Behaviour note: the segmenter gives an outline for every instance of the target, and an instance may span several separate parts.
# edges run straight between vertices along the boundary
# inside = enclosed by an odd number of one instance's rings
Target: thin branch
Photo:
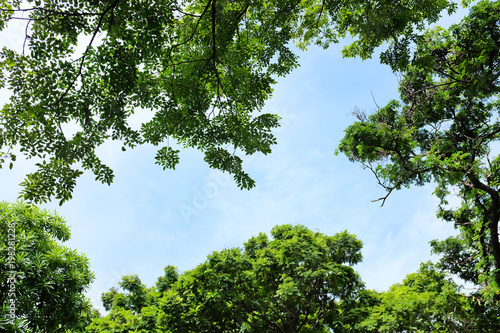
[[[181,46],[186,44],[194,38],[194,36],[203,17],[206,13],[211,4],[212,0],[209,0],[209,1],[205,8],[203,12],[199,17],[199,18],[196,23],[195,27],[192,32],[190,36],[183,42],[178,44],[174,44],[171,48],[170,51],[171,53],[173,49]]]
[[[370,93],[371,91],[371,95],[374,103],[378,110],[380,110],[380,108],[375,99],[374,94],[373,96],[373,92],[371,89]]]
[[[489,185],[490,181],[491,183],[491,178],[493,174],[493,170],[491,162],[489,158],[489,153],[491,152],[487,151],[486,153],[486,157],[489,167],[489,171],[490,171],[488,175],[486,177]]]
[[[386,200],[392,192],[393,190],[397,188],[400,184],[396,184],[395,186],[391,187],[384,184],[378,176],[376,172],[371,165],[367,164],[363,164],[363,167],[369,169],[374,175],[379,185],[383,187],[386,191],[388,191],[386,195],[381,197],[377,199],[371,200],[371,202],[375,202],[382,201],[380,207],[384,207],[382,206],[384,205]]]
[[[94,40],[102,25],[104,17],[109,11],[114,9],[120,0],[115,0],[114,3],[109,6],[100,16],[100,18],[89,43],[81,59],[77,75],[75,77],[70,84],[66,90],[59,98],[54,105],[57,105],[59,111],[60,103],[63,99],[73,87],[77,80],[81,75],[85,59]]]
[[[29,19],[26,25],[25,30],[25,36],[23,44],[23,48],[22,57],[25,58],[25,51],[26,43],[29,37],[28,36],[28,32],[29,24],[31,23],[32,19]]]
[[[472,225],[475,223],[473,222],[454,222],[454,225],[463,226],[468,225]]]
[[[386,200],[394,189],[395,189],[395,187],[391,187],[385,196],[381,197],[377,199],[371,200],[371,202],[375,202],[382,201],[381,205],[380,206],[380,207],[384,207],[382,206],[384,205]]]
[[[201,16],[202,15],[198,15],[190,13],[185,12],[182,10],[176,5],[174,7],[176,11],[184,15],[194,17],[200,18]]]
[[[322,5],[320,9],[320,14],[319,12],[318,18],[316,24],[316,28],[319,29],[319,22],[321,18],[325,4],[325,0],[323,0],[322,3]]]
[[[247,15],[246,14],[250,5],[250,3],[247,3],[246,6],[243,7],[241,11],[236,18],[236,23],[238,24],[243,15]]]

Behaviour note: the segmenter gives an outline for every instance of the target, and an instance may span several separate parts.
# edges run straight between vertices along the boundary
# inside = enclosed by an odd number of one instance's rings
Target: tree
[[[303,226],[281,225],[271,230],[272,240],[262,233],[246,242],[243,249],[236,248],[217,251],[208,256],[207,261],[179,276],[173,267],[166,268],[165,274],[150,291],[153,296],[139,311],[132,309],[125,300],[137,296],[137,291],[119,295],[116,291],[104,294],[105,306],[113,299],[110,315],[95,321],[86,329],[90,332],[99,332],[101,327],[116,328],[110,332],[121,332],[124,327],[146,332],[157,330],[163,332],[328,332],[332,329],[341,330],[343,325],[342,308],[350,300],[356,298],[363,285],[357,273],[350,266],[361,261],[361,242],[354,235],[344,232],[331,236],[312,231]]]
[[[341,303],[345,300],[355,297],[357,292],[363,285],[357,274],[350,266],[361,261],[360,251],[362,244],[355,236],[344,232],[331,236],[326,236],[318,232],[314,232],[302,226],[282,225],[271,229],[272,240],[262,233],[246,242],[243,251],[236,248],[212,253],[206,262],[181,276],[169,293],[159,300],[161,314],[159,320],[160,330],[169,329],[173,332],[242,332],[328,332],[331,328],[341,327],[340,315]]]
[[[432,263],[422,263],[418,272],[407,275],[403,282],[391,286],[389,290],[378,294],[378,303],[366,308],[368,315],[363,321],[356,325],[356,332],[497,332],[500,326],[498,307],[490,306],[488,311],[486,306],[477,304],[474,295],[467,295],[460,293],[460,289],[449,277],[445,272],[436,269]]]
[[[236,248],[213,252],[203,263],[179,276],[175,267],[166,266],[164,276],[160,277],[153,288],[146,289],[137,276],[125,276],[120,284],[124,292],[113,289],[102,296],[105,308],[111,312],[106,316],[94,319],[85,332],[191,332],[364,332],[497,332],[500,328],[500,313],[497,304],[482,302],[479,292],[465,293],[450,277],[453,272],[438,264],[422,263],[418,271],[407,275],[403,281],[392,286],[388,291],[380,292],[364,289],[360,278],[350,265],[361,261],[361,242],[345,231],[329,237],[301,226],[284,225],[273,228],[271,241],[264,232],[248,240],[242,249]]]
[[[468,261],[474,271],[478,272],[478,280],[489,299],[500,299],[500,245],[498,235],[500,212],[499,186],[500,182],[500,156],[492,156],[492,146],[500,137],[500,125],[498,121],[498,102],[500,66],[500,2],[480,1],[461,22],[446,30],[438,27],[427,31],[421,38],[417,39],[416,52],[410,67],[404,72],[400,85],[401,101],[393,101],[370,116],[357,112],[358,121],[348,128],[337,150],[346,154],[350,160],[360,162],[374,173],[377,180],[387,191],[387,195],[380,198],[383,204],[392,191],[413,185],[421,186],[432,181],[438,184],[434,193],[441,199],[437,216],[452,223],[461,230],[461,235],[473,260]],[[447,201],[455,191],[460,201],[458,206],[450,205]]]
[[[84,317],[91,313],[90,302],[83,294],[95,278],[89,267],[89,260],[83,255],[60,244],[70,238],[70,232],[64,220],[58,215],[24,203],[11,204],[0,201],[0,273],[0,295],[2,320],[0,326],[1,332],[60,332],[85,325]]]
[[[150,288],[145,287],[138,276],[124,276],[119,284],[124,292],[120,292],[115,288],[111,288],[109,292],[103,293],[101,298],[106,311],[110,311],[108,315],[103,317],[95,317],[85,328],[85,332],[91,333],[106,332],[113,333],[133,331],[139,333],[145,333],[155,331],[156,324],[158,316],[158,301],[162,294],[168,291],[177,280],[179,275],[175,267],[171,266],[167,266],[164,270],[165,272],[164,276],[159,277],[154,287]]]
[[[143,144],[161,145],[155,158],[157,163],[164,168],[175,168],[180,159],[174,143],[202,150],[209,166],[233,174],[239,188],[251,188],[255,183],[243,169],[241,156],[259,152],[268,154],[276,140],[270,130],[279,126],[278,116],[269,114],[256,115],[271,94],[276,77],[285,75],[298,65],[297,56],[290,49],[290,41],[296,41],[301,49],[312,43],[325,47],[348,34],[358,38],[343,51],[346,56],[370,57],[374,49],[388,41],[391,45],[382,57],[382,61],[398,68],[407,64],[410,43],[425,24],[435,22],[444,8],[451,12],[457,6],[450,0],[392,1],[373,2],[328,0],[288,1],[282,0],[260,1],[239,0],[143,1],[108,0],[104,1],[42,1],[26,2],[5,0],[0,3],[0,30],[13,20],[25,21],[26,37],[22,50],[3,49],[0,53],[0,88],[9,87],[13,96],[0,112],[0,162],[9,162],[11,168],[16,158],[14,151],[18,148],[26,158],[39,158],[38,170],[27,175],[22,185],[24,199],[43,203],[54,197],[62,203],[70,198],[78,177],[86,170],[93,172],[97,180],[110,185],[113,179],[113,172],[96,153],[96,149],[109,139],[123,141],[123,150]],[[151,118],[136,129],[128,123],[134,112]]]

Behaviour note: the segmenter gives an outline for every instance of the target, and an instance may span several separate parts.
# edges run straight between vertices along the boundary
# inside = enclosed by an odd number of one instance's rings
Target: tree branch
[[[500,247],[498,231],[498,225],[500,217],[500,197],[497,191],[487,185],[483,183],[478,179],[474,173],[470,172],[466,175],[470,180],[474,188],[480,189],[486,192],[490,195],[491,201],[491,208],[485,212],[489,212],[489,216],[490,244],[494,260],[495,270],[495,274],[494,274],[496,283],[500,286]]]

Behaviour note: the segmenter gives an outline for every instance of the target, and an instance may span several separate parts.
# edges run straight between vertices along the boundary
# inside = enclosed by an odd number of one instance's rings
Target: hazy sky
[[[430,258],[429,240],[442,239],[454,234],[453,226],[435,219],[437,200],[432,196],[433,186],[393,192],[383,207],[370,201],[385,194],[370,172],[334,153],[345,128],[356,119],[350,113],[355,106],[370,113],[397,96],[397,78],[388,67],[379,64],[378,59],[363,61],[355,59],[342,59],[339,46],[333,46],[327,51],[315,48],[299,53],[301,67],[285,78],[279,79],[272,98],[264,108],[264,112],[276,113],[283,117],[281,128],[276,131],[278,142],[270,155],[245,158],[244,168],[256,180],[256,187],[250,191],[238,189],[231,176],[209,169],[201,153],[194,150],[181,150],[181,161],[175,170],[164,171],[154,163],[155,147],[143,146],[124,153],[117,144],[110,143],[100,149],[99,154],[115,172],[115,182],[109,187],[96,182],[90,173],[79,178],[72,200],[60,207],[55,203],[43,206],[56,211],[65,218],[71,228],[72,238],[66,245],[86,254],[90,259],[96,279],[88,294],[95,306],[101,308],[100,295],[118,283],[122,275],[137,274],[146,285],[151,286],[167,265],[177,266],[180,271],[191,269],[203,261],[212,251],[241,246],[246,240],[260,232],[268,233],[273,226],[286,223],[301,224],[329,235],[345,230],[357,235],[363,242],[363,262],[355,267],[369,289],[384,290],[418,268],[420,263]],[[3,168],[0,172],[1,193],[0,200],[15,201],[20,189],[18,185],[33,163],[19,161],[12,171]],[[22,37],[11,30],[4,43],[18,45]],[[148,111],[137,114],[137,120],[151,117]],[[2,91],[1,102],[5,102],[6,92]]]

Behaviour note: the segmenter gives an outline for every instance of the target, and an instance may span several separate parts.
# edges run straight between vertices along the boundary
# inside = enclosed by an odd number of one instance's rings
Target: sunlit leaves
[[[407,275],[403,282],[394,285],[387,291],[374,295],[377,300],[374,305],[366,308],[368,316],[355,326],[359,332],[396,332],[403,331],[426,332],[489,332],[497,330],[500,326],[498,318],[498,311],[494,306],[487,307],[477,303],[475,293],[469,294],[461,293],[460,288],[444,273],[438,270],[430,263],[422,263],[418,272]]]

